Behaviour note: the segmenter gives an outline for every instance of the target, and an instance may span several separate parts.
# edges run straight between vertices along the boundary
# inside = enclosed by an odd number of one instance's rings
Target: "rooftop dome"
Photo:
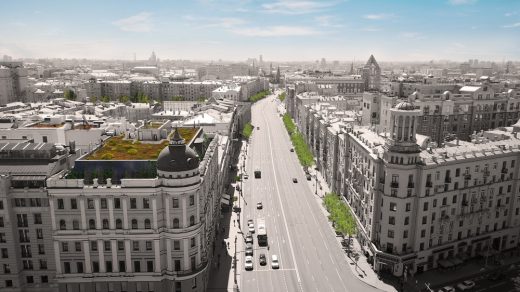
[[[398,103],[394,108],[398,110],[415,110],[415,107],[411,102],[407,101],[403,101],[399,103]]]
[[[165,172],[182,172],[192,170],[198,168],[199,164],[199,158],[197,154],[194,150],[189,147],[186,147],[185,141],[180,135],[177,129],[176,129],[172,138],[169,145],[162,150],[159,155],[157,161],[157,170]]]

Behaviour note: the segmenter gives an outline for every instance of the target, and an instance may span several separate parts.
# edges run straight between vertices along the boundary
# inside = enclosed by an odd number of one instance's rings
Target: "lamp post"
[[[236,286],[237,282],[237,259],[236,261],[237,253],[236,249],[237,245],[237,236],[235,236],[235,243],[234,252],[234,256],[233,261],[234,259],[234,283]]]

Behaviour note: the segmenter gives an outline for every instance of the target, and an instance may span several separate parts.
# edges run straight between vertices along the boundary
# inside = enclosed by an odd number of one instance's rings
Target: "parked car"
[[[255,233],[255,229],[254,224],[249,224],[248,227],[248,231],[251,233]]]
[[[306,178],[309,182],[312,178],[311,175],[307,173],[306,176]]]
[[[246,243],[246,245],[245,252],[246,256],[252,256],[253,254],[253,244],[251,243]]]
[[[261,127],[257,127],[257,130],[261,129],[259,128]]]
[[[254,240],[254,239],[251,233],[248,233],[245,240],[247,245],[247,243],[249,243],[253,244]]]
[[[294,148],[292,148],[291,147],[290,152],[294,152]]]
[[[298,182],[297,178],[294,178],[292,179],[293,183],[297,183]]]
[[[244,174],[243,178],[244,176],[244,179],[248,179],[249,178],[248,174]]]
[[[247,222],[248,226],[252,224],[254,224],[254,223],[253,219],[248,219]]]
[[[271,260],[271,267],[274,269],[279,269],[279,264],[277,255],[272,255]]]
[[[245,270],[253,270],[253,257],[251,256],[246,256],[245,259]]]
[[[262,202],[258,202],[257,205],[257,209],[263,209],[263,205]]]
[[[475,286],[475,282],[468,280],[462,282],[458,284],[457,283],[457,288],[463,291],[466,290],[468,290],[474,287]]]
[[[265,264],[266,266],[267,262],[266,257],[264,253],[261,253],[259,257],[259,261],[260,265],[264,266]]]
[[[438,292],[454,292],[456,291],[455,288],[454,288],[451,286],[445,286],[438,290]]]

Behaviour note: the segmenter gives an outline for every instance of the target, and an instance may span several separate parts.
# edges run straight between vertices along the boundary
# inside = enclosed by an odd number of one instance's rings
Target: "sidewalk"
[[[368,285],[383,291],[396,291],[395,287],[388,284],[381,280],[368,262],[357,239],[353,237],[351,241],[351,254],[349,255],[345,251],[345,257],[353,274],[361,281],[365,282]],[[328,216],[328,213],[323,205],[323,198],[330,190],[325,180],[319,171],[317,171],[313,168],[308,170],[313,178],[309,183],[311,187],[313,187],[316,192],[316,187],[315,183],[317,178],[318,183],[316,200],[318,201],[325,215]],[[336,237],[337,243],[341,246],[342,237]],[[331,224],[331,228],[333,228]]]
[[[238,218],[241,213],[234,212],[232,205],[228,211],[222,213],[222,217],[220,223],[220,229],[216,241],[215,255],[211,268],[207,291],[239,291],[241,266],[241,260],[240,253],[243,249],[243,245],[244,241],[242,232],[239,227],[239,221],[243,226],[244,222]],[[245,151],[241,151],[238,161],[238,166],[242,165]],[[241,199],[233,202],[233,205],[241,204],[240,209],[244,201]],[[234,196],[239,197],[241,193],[234,188]],[[242,173],[242,167],[239,167],[237,174]],[[241,150],[245,150],[246,143],[244,143]],[[236,256],[236,264],[237,268],[235,270],[235,254]]]

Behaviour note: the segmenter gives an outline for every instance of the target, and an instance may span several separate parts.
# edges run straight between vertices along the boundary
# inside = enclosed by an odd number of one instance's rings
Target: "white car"
[[[253,257],[251,256],[246,256],[245,259],[245,270],[253,270]]]
[[[279,264],[277,255],[272,255],[271,260],[271,267],[274,269],[279,269]]]
[[[248,231],[251,233],[255,233],[255,229],[254,224],[249,224],[248,227]]]
[[[454,292],[456,291],[455,288],[454,288],[450,286],[446,286],[438,290],[438,292]]]
[[[473,281],[467,280],[462,282],[458,284],[457,283],[457,288],[463,291],[466,290],[473,288],[475,285],[475,283]]]

